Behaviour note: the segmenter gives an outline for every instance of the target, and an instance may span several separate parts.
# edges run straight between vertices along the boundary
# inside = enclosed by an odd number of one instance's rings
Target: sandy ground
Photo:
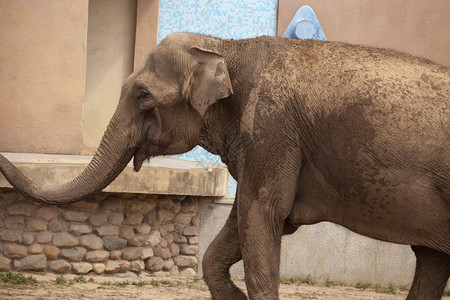
[[[201,278],[169,277],[124,278],[101,276],[81,276],[81,282],[74,281],[75,275],[65,275],[66,283],[56,284],[57,275],[51,274],[35,274],[21,273],[34,278],[39,282],[30,284],[16,284],[0,282],[0,299],[93,299],[97,300],[104,299],[159,299],[168,300],[211,299],[207,287]],[[379,293],[371,289],[358,289],[353,287],[316,285],[300,284],[280,284],[280,299],[365,299],[405,299],[407,292],[398,290],[393,294]],[[244,282],[238,279],[234,280],[240,288],[244,289]]]

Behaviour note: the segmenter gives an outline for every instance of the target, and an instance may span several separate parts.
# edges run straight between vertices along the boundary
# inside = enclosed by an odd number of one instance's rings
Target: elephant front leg
[[[238,235],[238,229],[236,209],[236,200],[226,223],[218,235],[210,245],[204,255],[202,265],[204,278],[210,290],[211,294],[213,300],[227,300],[229,299],[244,300],[248,298],[231,280],[229,270],[232,265],[242,259],[240,245]]]
[[[280,254],[281,246],[281,239],[284,232],[288,233],[294,230],[290,228],[285,228],[285,221],[291,211],[295,195],[299,172],[294,170],[295,163],[291,163],[289,168],[280,168],[273,172],[256,172],[252,170],[243,181],[238,192],[238,228],[245,273],[245,278],[249,299],[278,299]]]
[[[242,221],[239,225],[243,227],[240,231],[240,239],[243,244],[242,248],[242,252],[244,264],[246,285],[248,293],[250,299],[278,299],[280,257],[281,239],[283,231],[283,223],[276,220],[267,213],[268,208],[264,203],[254,202],[249,210],[248,216],[246,221]]]

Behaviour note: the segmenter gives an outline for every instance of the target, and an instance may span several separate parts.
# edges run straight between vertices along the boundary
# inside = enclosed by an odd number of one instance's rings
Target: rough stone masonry
[[[99,274],[108,274],[131,272],[138,274],[144,272],[160,276],[167,275],[193,275],[197,273],[199,257],[198,214],[198,198],[193,197],[158,195],[101,193],[89,199],[59,207],[31,202],[12,189],[0,189],[0,271],[44,271],[58,273],[68,273],[85,274],[92,272]]]

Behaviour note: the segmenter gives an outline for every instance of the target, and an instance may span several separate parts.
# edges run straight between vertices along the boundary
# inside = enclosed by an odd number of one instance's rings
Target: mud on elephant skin
[[[203,259],[204,276],[214,299],[244,299],[248,297],[230,281],[229,267],[243,258],[247,291],[249,299],[277,299],[281,236],[295,231],[301,225],[328,221],[340,224],[356,232],[379,240],[410,245],[417,256],[417,269],[408,299],[440,299],[450,273],[450,169],[450,139],[449,132],[450,75],[447,70],[430,62],[392,51],[331,42],[303,41],[265,37],[243,40],[221,40],[200,35],[182,33],[169,35],[151,53],[143,69],[130,75],[123,87],[118,107],[107,129],[95,156],[81,175],[63,186],[53,187],[38,187],[4,158],[0,156],[0,169],[13,186],[32,199],[55,204],[76,201],[106,186],[118,175],[133,156],[135,169],[139,170],[144,160],[155,155],[183,153],[198,144],[221,157],[238,183],[237,197],[231,213],[224,227],[209,247]]]

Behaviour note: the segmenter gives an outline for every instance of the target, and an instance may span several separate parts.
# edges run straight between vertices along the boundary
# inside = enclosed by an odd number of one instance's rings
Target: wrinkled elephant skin
[[[13,185],[29,197],[45,202],[62,203],[78,200],[109,184],[133,156],[136,171],[140,170],[143,160],[156,155],[181,153],[200,145],[221,157],[238,183],[237,198],[225,226],[207,250],[203,259],[204,277],[214,299],[244,299],[248,297],[230,281],[229,267],[243,258],[247,291],[249,299],[278,299],[278,284],[281,236],[294,232],[300,225],[329,221],[339,224],[366,236],[385,241],[411,245],[417,259],[417,269],[408,299],[440,299],[450,273],[450,134],[449,114],[450,92],[450,72],[433,63],[393,51],[332,42],[302,41],[266,37],[244,40],[221,40],[195,34],[172,34],[162,41],[152,52],[142,70],[131,75],[125,82],[117,111],[93,160],[82,175],[62,187],[37,187],[4,158],[0,156],[0,169]]]

